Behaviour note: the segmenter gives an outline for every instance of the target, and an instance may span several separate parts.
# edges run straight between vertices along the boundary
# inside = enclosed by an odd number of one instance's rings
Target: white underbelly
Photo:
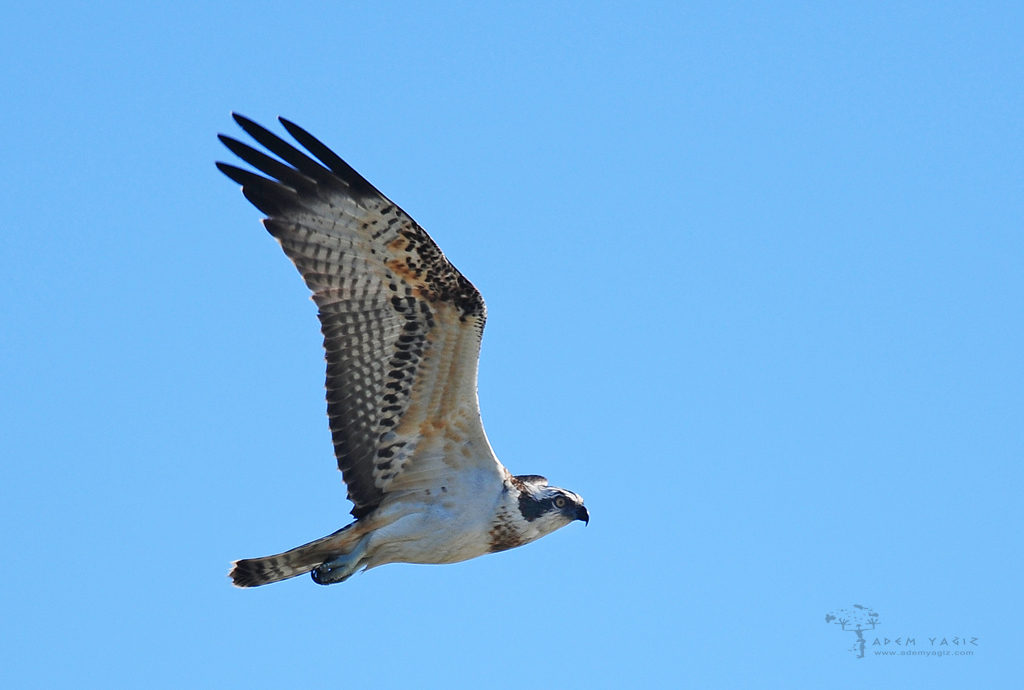
[[[466,505],[457,513],[436,505],[422,506],[404,505],[404,509],[412,511],[372,534],[368,550],[368,567],[394,563],[440,564],[459,562],[478,557],[489,552],[491,541],[489,534],[493,513],[491,507],[477,506],[482,510],[466,510]]]

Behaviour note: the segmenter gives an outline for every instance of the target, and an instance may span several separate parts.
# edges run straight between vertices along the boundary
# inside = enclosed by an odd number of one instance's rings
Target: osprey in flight
[[[344,581],[359,570],[397,562],[430,564],[453,563],[527,544],[576,520],[590,521],[581,497],[536,475],[513,476],[494,456],[481,422],[477,394],[477,365],[486,312],[481,294],[445,257],[425,230],[316,138],[282,117],[283,126],[316,160],[256,123],[236,114],[236,123],[277,159],[228,136],[219,136],[228,149],[267,177],[218,161],[217,168],[240,185],[246,198],[268,217],[262,222],[298,269],[318,306],[327,364],[326,381],[327,412],[337,461],[347,487],[355,521],[333,534],[278,555],[236,561],[230,574],[236,587],[254,587],[310,572],[314,581],[325,585]]]

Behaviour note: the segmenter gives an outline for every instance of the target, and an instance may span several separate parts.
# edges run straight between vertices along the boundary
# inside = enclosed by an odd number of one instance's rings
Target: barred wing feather
[[[486,317],[485,303],[476,288],[451,264],[423,229],[333,152],[294,123],[281,119],[288,132],[317,160],[245,117],[234,115],[239,125],[276,158],[222,134],[220,139],[231,151],[268,177],[223,163],[216,164],[227,176],[242,185],[244,195],[267,216],[263,223],[298,269],[318,306],[327,364],[327,408],[335,454],[358,519],[372,511],[387,493],[442,486],[470,468],[489,474],[504,474],[488,443],[481,424],[476,390],[478,351]]]

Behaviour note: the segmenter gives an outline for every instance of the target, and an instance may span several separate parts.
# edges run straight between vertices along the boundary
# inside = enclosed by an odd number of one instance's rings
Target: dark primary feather
[[[220,162],[217,168],[243,187],[244,196],[269,217],[263,223],[295,264],[312,293],[319,310],[327,362],[326,386],[329,418],[335,453],[358,518],[370,512],[382,501],[387,481],[401,469],[402,458],[415,441],[394,434],[409,406],[421,361],[428,347],[427,338],[443,313],[453,316],[442,320],[450,328],[473,328],[478,346],[485,318],[484,302],[474,287],[448,261],[426,233],[414,221],[322,143],[291,122],[282,119],[282,124],[319,162],[246,117],[234,116],[240,126],[281,161],[223,134],[220,140],[234,153],[270,178]]]
[[[353,193],[365,197],[375,196],[383,198],[382,194],[371,184],[335,153],[305,130],[284,118],[278,119],[286,129],[295,139],[335,173],[348,183]]]
[[[311,178],[321,181],[328,181],[330,171],[273,133],[245,117],[236,113],[232,115],[237,123],[254,139],[276,155],[299,171]],[[271,171],[260,168],[264,172],[272,175]]]
[[[225,135],[218,135],[219,140],[238,157],[275,178],[295,190],[311,191],[316,185],[315,181],[291,167],[237,140]]]
[[[288,208],[302,205],[294,190],[278,183],[237,167],[218,162],[217,167],[226,175],[233,180],[243,185],[243,193],[250,202],[269,217],[274,217],[284,213]]]

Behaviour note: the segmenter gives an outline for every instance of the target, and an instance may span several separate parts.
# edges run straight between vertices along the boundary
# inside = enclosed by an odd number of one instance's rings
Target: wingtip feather
[[[384,199],[383,194],[330,148],[302,127],[283,117],[277,119],[295,140],[348,185],[351,192],[364,197],[376,196]]]

